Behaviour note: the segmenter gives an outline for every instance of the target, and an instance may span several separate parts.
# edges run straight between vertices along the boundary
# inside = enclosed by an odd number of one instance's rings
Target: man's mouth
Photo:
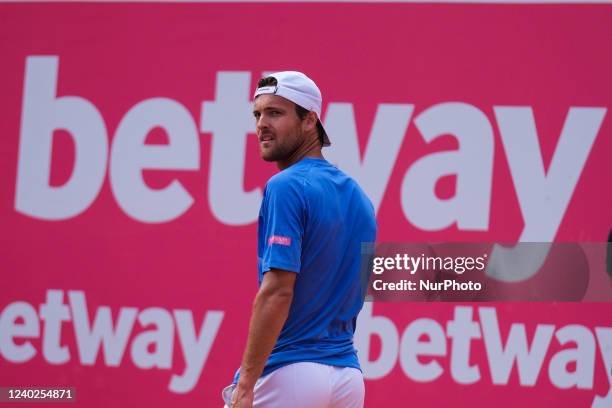
[[[259,138],[260,143],[264,142],[268,142],[274,140],[274,139],[273,135],[269,134],[265,135],[261,135]]]

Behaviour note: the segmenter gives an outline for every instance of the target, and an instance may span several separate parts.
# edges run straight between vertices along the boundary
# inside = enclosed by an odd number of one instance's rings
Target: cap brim
[[[323,135],[323,145],[324,147],[332,145],[331,144],[331,142],[325,129],[319,119],[317,119],[319,124],[320,124],[324,134]]]

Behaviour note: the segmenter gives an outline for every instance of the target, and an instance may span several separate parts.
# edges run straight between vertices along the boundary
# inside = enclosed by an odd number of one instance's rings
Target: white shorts
[[[337,367],[311,362],[299,362],[282,367],[259,379],[256,383],[254,390],[254,408],[362,408],[364,404],[364,397],[365,391],[363,377],[361,371],[355,368],[347,367]],[[223,408],[229,408],[226,404]]]

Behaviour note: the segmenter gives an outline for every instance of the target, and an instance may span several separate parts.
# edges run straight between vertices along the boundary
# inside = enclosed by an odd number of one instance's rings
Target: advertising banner
[[[322,120],[332,143],[322,154],[360,184],[376,208],[379,243],[505,242],[509,252],[515,242],[604,243],[612,226],[612,116],[612,8],[610,4],[250,3],[0,3],[0,387],[71,388],[75,407],[143,406],[221,407],[221,389],[231,382],[244,349],[252,301],[257,289],[257,222],[263,187],[277,167],[260,159],[252,110],[255,82],[266,73],[283,70],[303,71],[316,81],[323,94]],[[366,406],[545,406],[612,407],[612,319],[612,284],[602,267],[563,298],[503,300],[433,302],[376,300],[365,302],[355,339],[366,381]],[[571,279],[573,252],[557,250],[547,272],[560,282]],[[591,254],[603,265],[604,250]],[[583,297],[595,289],[596,298]]]

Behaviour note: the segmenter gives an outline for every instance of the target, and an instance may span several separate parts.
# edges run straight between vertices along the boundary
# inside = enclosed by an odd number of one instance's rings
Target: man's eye
[[[253,114],[254,118],[258,119],[260,117],[260,113],[258,112],[254,112]]]

